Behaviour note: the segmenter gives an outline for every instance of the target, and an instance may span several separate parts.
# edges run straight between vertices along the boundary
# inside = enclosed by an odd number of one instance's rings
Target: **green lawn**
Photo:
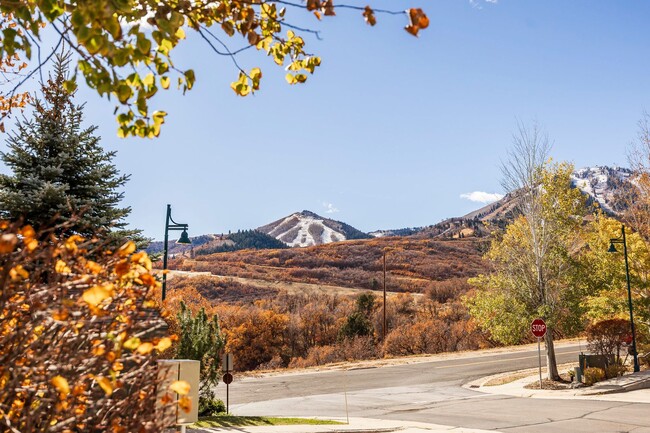
[[[227,427],[250,426],[281,425],[341,425],[345,423],[337,421],[317,419],[301,418],[286,418],[264,417],[245,416],[224,415],[204,417],[190,427]]]

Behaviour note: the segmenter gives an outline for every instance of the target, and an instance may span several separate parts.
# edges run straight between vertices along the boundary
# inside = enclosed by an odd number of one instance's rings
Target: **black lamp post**
[[[166,275],[168,255],[168,230],[182,230],[181,235],[177,242],[179,244],[191,244],[187,231],[188,227],[188,224],[180,224],[175,222],[171,217],[171,205],[167,204],[167,208],[164,239],[163,273],[162,280],[162,300],[164,301],[166,297]]]
[[[625,226],[622,224],[621,230],[622,234],[622,238],[614,238],[610,239],[610,244],[608,252],[612,253],[616,253],[617,251],[614,244],[623,244],[626,274],[628,301],[632,339],[632,347],[634,363],[634,372],[639,372],[640,368],[639,364],[636,344],[635,329],[633,317],[633,308],[631,294],[630,279],[627,249],[626,243]]]

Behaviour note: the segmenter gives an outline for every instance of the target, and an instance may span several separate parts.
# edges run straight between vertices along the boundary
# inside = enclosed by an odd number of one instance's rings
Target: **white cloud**
[[[482,2],[493,4],[497,4],[498,2],[498,0],[469,0],[469,2],[471,6],[480,10],[483,9],[481,5]]]
[[[486,204],[494,202],[499,200],[504,197],[503,194],[495,193],[491,193],[480,191],[475,191],[473,192],[460,194],[460,198],[466,199],[475,202],[486,203]]]
[[[332,203],[323,202],[322,204],[328,214],[335,213],[339,212],[339,209],[335,207]]]

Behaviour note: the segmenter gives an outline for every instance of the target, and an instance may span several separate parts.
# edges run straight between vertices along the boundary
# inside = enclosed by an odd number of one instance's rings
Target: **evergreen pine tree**
[[[138,230],[125,230],[124,218],[130,214],[130,208],[118,207],[123,195],[120,191],[130,176],[120,174],[112,162],[116,152],[105,152],[100,145],[100,137],[95,135],[96,126],[82,128],[83,106],[74,105],[73,95],[63,88],[68,74],[68,56],[58,56],[53,74],[46,83],[41,84],[42,99],[36,99],[32,106],[34,110],[31,118],[25,118],[17,123],[15,131],[9,134],[7,152],[0,153],[0,158],[11,171],[12,175],[0,175],[0,217],[14,221],[21,220],[38,230],[56,227],[67,222],[66,231],[88,237],[114,237],[120,240],[129,237],[142,241]]]

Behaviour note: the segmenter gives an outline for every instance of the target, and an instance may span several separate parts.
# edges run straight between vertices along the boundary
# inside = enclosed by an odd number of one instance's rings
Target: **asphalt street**
[[[536,348],[495,354],[468,354],[400,365],[303,373],[293,373],[237,380],[230,386],[229,398],[231,412],[240,415],[313,416],[337,418],[356,417],[414,421],[507,432],[621,432],[650,433],[649,404],[575,399],[569,400],[535,399],[483,394],[461,386],[478,378],[498,373],[536,367],[538,361]],[[558,363],[577,361],[577,355],[584,346],[565,344],[556,348]],[[218,397],[226,400],[224,383],[217,387]]]

